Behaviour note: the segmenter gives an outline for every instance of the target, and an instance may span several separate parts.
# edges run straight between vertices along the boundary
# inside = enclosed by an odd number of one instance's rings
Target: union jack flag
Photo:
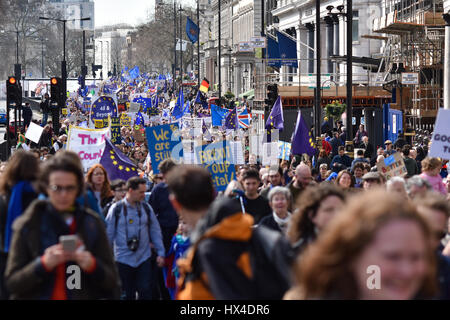
[[[252,115],[248,113],[247,108],[244,108],[243,111],[238,114],[239,127],[242,129],[247,128],[249,128],[251,116]]]

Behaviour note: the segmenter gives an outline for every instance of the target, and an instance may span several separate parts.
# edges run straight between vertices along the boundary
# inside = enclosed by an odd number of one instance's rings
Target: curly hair
[[[302,238],[315,238],[315,226],[311,219],[315,216],[322,202],[327,198],[331,196],[336,196],[345,202],[345,194],[337,187],[329,183],[323,183],[316,186],[308,187],[297,200],[296,210],[292,216],[290,226],[288,230],[288,235],[289,241],[293,244]]]
[[[380,229],[393,221],[410,221],[416,223],[424,237],[425,257],[428,267],[421,286],[415,296],[423,298],[432,298],[437,291],[435,251],[430,240],[433,236],[428,223],[418,212],[413,204],[383,190],[378,190],[363,194],[359,197],[353,197],[345,208],[345,213],[338,216],[331,222],[326,232],[313,244],[305,251],[295,269],[295,274],[297,285],[293,290],[300,299],[330,298],[349,299],[358,299],[360,295],[355,275],[352,270],[352,265],[364,251],[374,240]]]
[[[94,171],[98,168],[99,168],[103,171],[105,178],[103,185],[101,189],[101,198],[102,200],[109,197],[113,196],[113,194],[111,189],[107,171],[105,169],[101,164],[94,164],[89,170],[86,175],[86,183],[92,188],[93,188],[92,179]]]

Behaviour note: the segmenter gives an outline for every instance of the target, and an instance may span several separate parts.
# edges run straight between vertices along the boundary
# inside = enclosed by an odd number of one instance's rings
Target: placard
[[[450,160],[450,109],[445,109],[439,108],[436,120],[434,130],[432,138],[432,142],[430,150],[430,157],[438,157],[446,160]]]
[[[44,128],[32,122],[30,122],[30,124],[26,132],[25,137],[35,143],[39,143],[40,138],[44,129]]]
[[[216,143],[200,146],[196,148],[197,156],[200,164],[204,165],[211,173],[214,185],[217,191],[224,191],[230,182],[236,178],[235,166],[231,162],[232,156],[231,147],[228,141],[222,141]]]
[[[402,156],[401,153],[397,152],[392,155],[388,157],[383,161],[379,163],[377,163],[377,171],[384,174],[387,180],[395,176],[398,176],[403,177],[407,174],[407,170]]]
[[[183,157],[183,146],[179,134],[179,128],[178,124],[174,123],[175,124],[170,124],[152,127],[147,127],[146,131],[148,147],[151,156],[153,172],[155,173],[159,173],[158,167],[159,163],[166,159],[171,158],[178,160]],[[178,149],[174,151],[175,147]],[[172,151],[174,152],[172,157]]]
[[[105,146],[105,138],[110,139],[110,132],[109,128],[101,129],[88,129],[79,127],[71,126],[70,129],[68,138],[67,149],[73,151],[78,154],[82,162],[83,166],[86,171],[95,164],[99,162],[102,156]]]
[[[120,118],[118,117],[112,117],[111,120],[111,142],[114,144],[121,144],[122,140],[121,139],[121,131]]]

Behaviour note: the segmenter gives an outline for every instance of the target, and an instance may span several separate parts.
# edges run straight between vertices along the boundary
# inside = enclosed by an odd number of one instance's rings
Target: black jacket
[[[55,282],[55,271],[47,272],[41,262],[41,258],[46,248],[59,243],[59,236],[70,234],[69,227],[61,216],[51,205],[48,201],[35,200],[23,215],[16,220],[13,226],[14,233],[6,268],[5,277],[6,284],[13,299],[42,300],[51,298]],[[67,290],[67,298],[76,300],[87,299],[118,298],[120,282],[114,261],[112,250],[109,243],[103,223],[93,211],[77,207],[74,213],[74,217],[76,224],[76,234],[84,241],[85,249],[91,253],[96,260],[96,268],[90,275],[81,270],[81,289]],[[67,262],[66,268],[74,263]]]

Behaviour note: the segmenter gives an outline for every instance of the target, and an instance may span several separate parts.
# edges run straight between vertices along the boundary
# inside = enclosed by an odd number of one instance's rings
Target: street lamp
[[[231,46],[228,50],[229,58],[229,90],[231,93],[232,89],[232,49]]]
[[[243,90],[245,93],[246,89],[246,81],[248,77],[249,71],[248,72],[247,67],[243,72],[243,79],[244,79],[243,83],[244,81],[243,86]]]
[[[334,8],[332,5],[327,7],[329,17],[330,16],[343,16],[347,18],[346,23],[346,47],[347,51],[346,56],[347,71],[346,102],[346,112],[347,116],[346,121],[346,150],[348,154],[353,156],[353,127],[352,120],[353,116],[352,105],[352,86],[353,82],[352,78],[353,58],[352,60],[353,50],[353,21],[352,0],[346,0],[347,12],[343,12],[344,10],[344,5],[340,5],[336,7],[336,9],[340,12],[336,13],[331,12]]]

